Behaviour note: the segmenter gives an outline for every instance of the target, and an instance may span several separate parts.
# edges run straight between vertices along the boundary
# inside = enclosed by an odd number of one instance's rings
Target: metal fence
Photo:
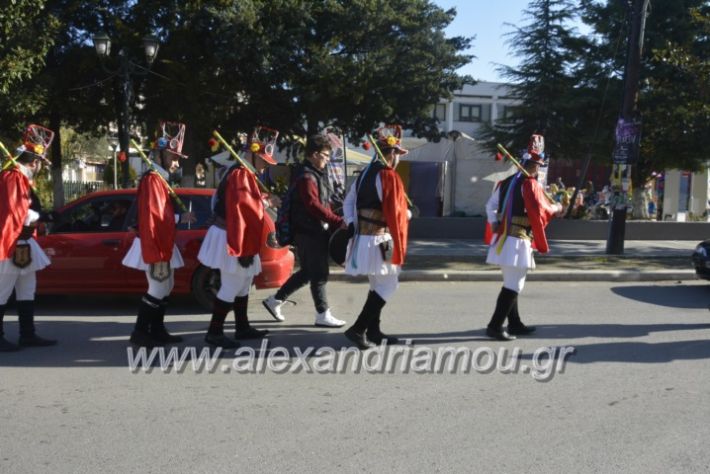
[[[110,186],[102,181],[89,181],[85,182],[75,181],[64,181],[63,184],[64,190],[65,202],[68,202],[92,192],[110,189]]]

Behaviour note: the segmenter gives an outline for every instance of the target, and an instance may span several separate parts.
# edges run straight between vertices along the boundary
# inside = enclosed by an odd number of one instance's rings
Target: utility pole
[[[637,108],[641,61],[646,15],[650,0],[631,0],[630,29],[630,35],[628,40],[627,59],[624,77],[624,92],[622,108],[616,131],[616,144],[613,157],[614,167],[612,182],[614,192],[612,217],[606,249],[606,254],[622,255],[624,251],[625,223],[627,211],[628,193],[630,189],[630,175],[631,165],[637,160],[640,137],[640,119]]]

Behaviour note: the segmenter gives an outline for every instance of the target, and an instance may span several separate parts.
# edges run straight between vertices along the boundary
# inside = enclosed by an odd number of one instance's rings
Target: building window
[[[446,104],[436,104],[434,109],[433,112],[433,116],[437,121],[441,122],[445,122],[446,120]]]
[[[459,104],[459,120],[465,122],[476,122],[481,121],[481,105]]]

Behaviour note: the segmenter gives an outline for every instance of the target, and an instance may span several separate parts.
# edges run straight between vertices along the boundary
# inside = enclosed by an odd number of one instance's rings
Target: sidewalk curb
[[[694,270],[666,270],[648,271],[626,270],[591,270],[581,271],[542,270],[530,272],[527,277],[527,281],[574,281],[578,282],[589,281],[663,281],[674,280],[678,281],[697,280]],[[454,271],[432,270],[413,270],[407,271],[405,268],[399,276],[399,281],[419,281],[430,282],[453,281],[457,282],[464,281],[501,281],[502,277],[500,271]],[[364,276],[353,277],[346,274],[342,271],[330,273],[329,281],[344,281],[359,282],[367,280]]]

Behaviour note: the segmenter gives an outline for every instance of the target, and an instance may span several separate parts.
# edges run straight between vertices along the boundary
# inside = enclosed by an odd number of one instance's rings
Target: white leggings
[[[233,302],[236,297],[240,297],[248,295],[253,281],[253,276],[245,276],[241,274],[230,273],[222,271],[221,274],[221,286],[217,294],[217,298],[226,302]]]
[[[396,274],[377,275],[369,274],[368,277],[370,286],[370,290],[377,292],[378,294],[383,300],[388,301],[390,297],[394,294],[398,286],[398,275]]]
[[[11,295],[14,287],[16,295],[16,300],[23,301],[34,300],[36,288],[36,272],[31,272],[23,274],[18,273],[0,273],[0,305],[5,305]]]
[[[159,300],[161,300],[169,296],[174,286],[174,269],[170,268],[170,277],[165,280],[160,282],[151,278],[150,273],[150,269],[146,270],[146,275],[148,283],[148,288],[147,293],[151,296]]]
[[[525,282],[528,269],[510,266],[502,266],[503,280],[503,287],[507,288],[519,294],[523,289]]]

